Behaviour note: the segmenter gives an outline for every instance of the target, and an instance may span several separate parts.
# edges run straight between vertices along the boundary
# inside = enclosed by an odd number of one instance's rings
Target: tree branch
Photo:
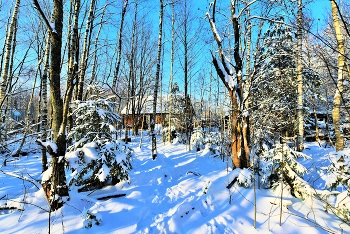
[[[42,10],[37,0],[33,0],[34,8],[37,9],[40,15],[44,21],[44,22],[46,25],[50,33],[50,34],[55,33],[56,33],[49,21]]]

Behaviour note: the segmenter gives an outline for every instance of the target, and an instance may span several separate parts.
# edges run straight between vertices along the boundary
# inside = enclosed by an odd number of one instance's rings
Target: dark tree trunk
[[[62,197],[68,196],[68,188],[66,182],[64,166],[64,161],[61,157],[65,156],[66,148],[65,126],[62,126],[63,118],[63,101],[61,97],[61,81],[60,77],[61,71],[61,54],[62,40],[63,18],[63,2],[60,0],[54,0],[54,7],[52,19],[55,27],[53,29],[52,27],[42,11],[38,2],[34,0],[34,4],[47,26],[50,33],[51,43],[51,48],[50,79],[50,95],[52,110],[52,124],[53,138],[57,146],[57,150],[55,151],[49,146],[46,147],[52,158],[52,174],[50,180],[42,184],[51,208],[51,210],[56,210],[62,207],[64,203]]]
[[[235,65],[235,74],[232,74],[226,59],[219,34],[216,29],[215,20],[215,7],[216,1],[213,2],[213,14],[212,19],[209,14],[207,14],[214,38],[218,45],[221,67],[218,61],[212,53],[213,64],[218,75],[227,89],[228,90],[232,105],[231,120],[232,129],[231,144],[231,157],[234,167],[239,168],[245,168],[249,166],[250,162],[250,150],[249,141],[250,137],[249,120],[249,116],[243,112],[245,111],[244,94],[245,90],[243,84],[242,71],[243,73],[243,65],[240,53],[240,38],[239,23],[235,11],[235,1],[232,1],[231,6],[231,18],[233,29],[234,44],[233,53]],[[227,80],[227,75],[237,82],[233,87]]]

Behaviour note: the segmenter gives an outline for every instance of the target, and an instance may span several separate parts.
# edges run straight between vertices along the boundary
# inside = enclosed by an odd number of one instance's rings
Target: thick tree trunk
[[[332,14],[333,21],[335,32],[338,45],[338,75],[337,88],[334,96],[332,116],[333,120],[333,123],[336,139],[335,143],[336,147],[336,151],[344,150],[344,138],[343,134],[340,129],[341,121],[340,111],[341,101],[341,97],[343,90],[344,74],[345,64],[345,60],[344,56],[345,54],[344,41],[341,29],[341,26],[337,9],[337,6],[334,0],[331,0]]]
[[[63,2],[60,0],[54,0],[54,8],[52,18],[54,26],[53,28],[41,9],[37,0],[34,0],[34,5],[39,12],[47,27],[50,33],[51,43],[51,48],[50,79],[50,95],[52,110],[52,126],[53,138],[57,146],[57,150],[53,150],[49,145],[46,148],[51,156],[52,158],[52,174],[49,181],[45,182],[43,185],[51,210],[56,210],[62,207],[64,203],[62,197],[68,196],[68,187],[66,183],[63,157],[64,157],[66,150],[66,143],[65,126],[62,125],[63,119],[63,111],[64,107],[62,98],[61,97],[61,58],[62,40],[63,18]]]
[[[231,19],[233,28],[234,46],[233,50],[234,54],[233,53],[235,64],[235,74],[232,74],[231,70],[223,49],[220,36],[217,31],[214,18],[215,16],[215,7],[216,1],[213,2],[213,18],[210,17],[209,12],[207,14],[214,38],[217,43],[221,66],[213,54],[212,53],[213,63],[218,75],[229,92],[230,98],[232,103],[231,124],[232,131],[231,144],[231,154],[232,162],[235,168],[245,168],[249,166],[250,160],[250,153],[249,140],[250,136],[249,121],[249,115],[245,113],[244,98],[248,95],[244,95],[245,90],[243,84],[242,72],[243,68],[242,59],[240,53],[240,37],[239,24],[235,8],[236,4],[234,0],[231,3]],[[233,81],[237,81],[235,85],[233,85]],[[228,81],[228,77],[233,80]]]
[[[244,150],[247,163],[247,167],[249,165],[250,145],[250,132],[249,113],[248,111],[250,106],[249,97],[249,93],[251,86],[251,80],[252,78],[250,66],[251,60],[251,40],[252,32],[251,27],[252,27],[251,23],[250,19],[248,22],[247,28],[247,32],[246,57],[246,76],[243,95],[243,107],[245,110],[242,117],[243,117],[242,135],[244,140],[243,143]],[[250,17],[250,7],[251,6],[247,5],[247,16],[248,20]]]

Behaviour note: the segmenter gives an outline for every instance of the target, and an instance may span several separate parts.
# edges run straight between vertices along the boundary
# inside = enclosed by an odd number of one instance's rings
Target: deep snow
[[[281,210],[280,189],[272,190],[256,189],[257,198],[256,229],[254,227],[254,189],[246,189],[235,185],[230,189],[225,188],[229,183],[230,164],[226,161],[219,158],[215,158],[208,152],[202,152],[188,151],[185,145],[158,142],[158,157],[152,161],[149,139],[144,139],[142,149],[138,148],[138,139],[133,139],[130,145],[136,151],[133,160],[133,168],[130,172],[130,183],[124,182],[92,192],[84,192],[70,191],[70,199],[62,209],[52,213],[49,221],[49,208],[39,183],[33,179],[41,179],[41,159],[39,153],[12,159],[7,165],[0,168],[0,233],[48,233],[50,224],[51,233],[250,233],[304,233],[311,234],[332,232],[337,233],[350,233],[350,227],[340,221],[335,215],[325,212],[324,204],[315,199],[302,200],[292,197],[285,188],[284,191]],[[303,151],[313,159],[301,161],[311,173],[305,178],[316,188],[324,188],[326,178],[320,177],[318,168],[326,164],[329,153],[334,149],[319,147],[317,143],[312,143]],[[93,213],[101,223],[97,226],[92,219],[92,228],[85,228],[87,213]],[[98,200],[100,198],[118,194],[127,194],[121,197]],[[1,210],[4,207],[15,207],[20,210]],[[16,177],[23,177],[30,181],[22,180]],[[282,210],[281,227],[279,223]]]

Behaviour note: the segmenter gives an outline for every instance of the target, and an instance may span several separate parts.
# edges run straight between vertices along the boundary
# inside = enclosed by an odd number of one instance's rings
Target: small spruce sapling
[[[69,147],[66,155],[67,163],[67,167],[72,170],[72,175],[69,184],[79,186],[79,191],[83,191],[100,188],[106,185],[115,184],[121,181],[129,179],[128,172],[132,167],[131,162],[132,150],[126,146],[123,142],[114,140],[112,136],[116,134],[115,124],[120,121],[119,116],[112,110],[112,105],[116,104],[105,99],[95,98],[95,100],[83,101],[79,101],[75,102],[75,108],[72,114],[75,119],[75,125],[67,136],[73,140],[73,144]]]
[[[310,157],[304,154],[294,151],[285,144],[277,144],[263,155],[260,162],[261,184],[267,187],[277,188],[282,179],[284,183],[288,185],[291,193],[293,196],[298,197],[304,199],[311,196],[314,192],[314,190],[302,177],[308,170],[295,159],[299,158],[310,159]]]

